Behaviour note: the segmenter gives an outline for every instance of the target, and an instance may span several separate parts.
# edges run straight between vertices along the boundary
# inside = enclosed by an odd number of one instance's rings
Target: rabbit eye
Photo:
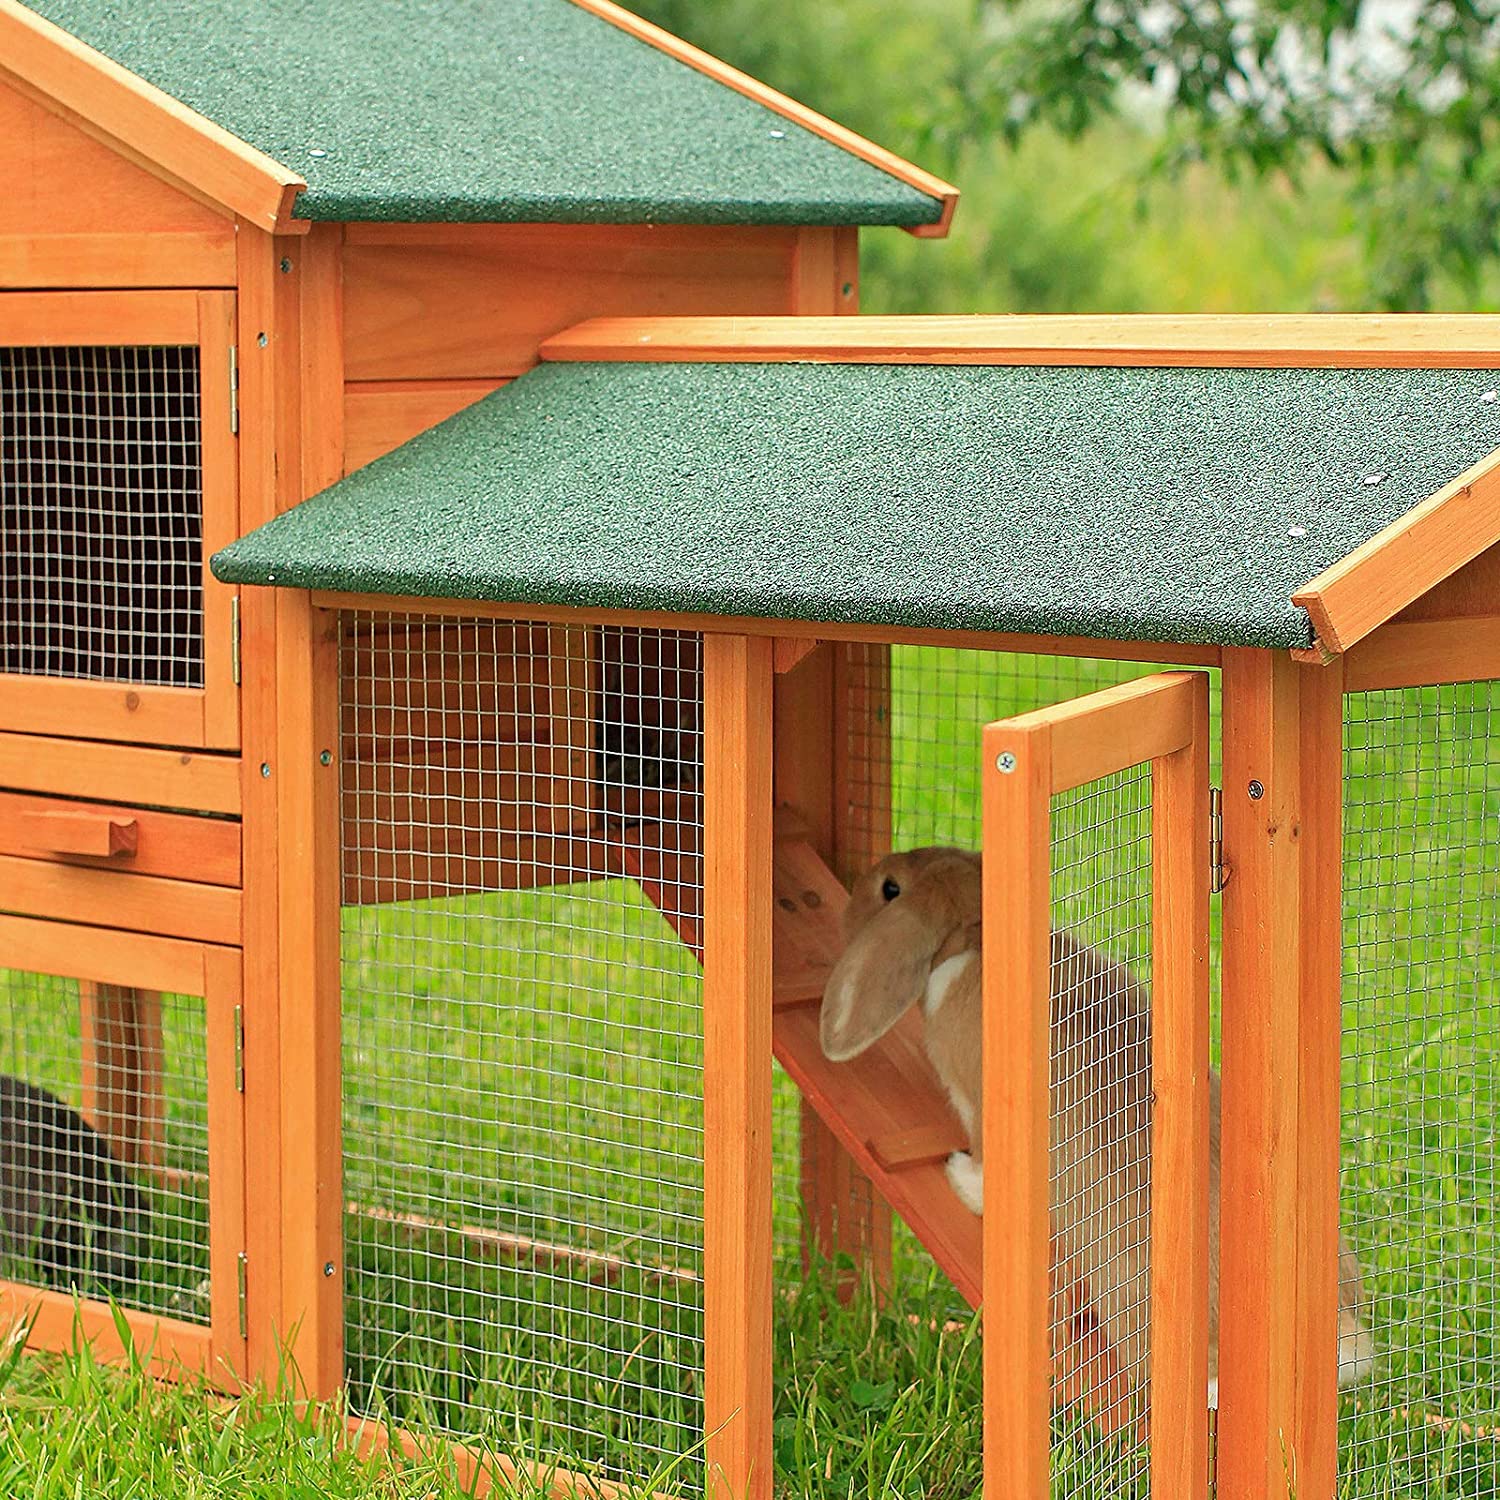
[[[886,878],[881,888],[881,893],[884,900],[888,902],[899,896],[901,887],[894,879]]]

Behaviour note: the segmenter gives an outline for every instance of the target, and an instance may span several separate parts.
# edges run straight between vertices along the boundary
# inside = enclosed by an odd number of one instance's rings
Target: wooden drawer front
[[[238,887],[241,875],[241,827],[237,821],[0,791],[0,855],[45,860],[129,874],[172,878],[215,886]]]

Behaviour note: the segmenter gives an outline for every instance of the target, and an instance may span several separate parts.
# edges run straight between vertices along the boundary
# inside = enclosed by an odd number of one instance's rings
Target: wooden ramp
[[[819,1040],[819,1008],[826,980],[844,945],[840,921],[849,894],[790,819],[778,826],[773,865],[773,1045],[775,1057],[873,1186],[910,1227],[966,1301],[975,1308],[982,1302],[982,1221],[960,1202],[946,1179],[945,1159],[968,1142],[923,1051],[921,1016],[915,1007],[880,1041],[854,1060],[834,1064],[823,1056]],[[1053,1285],[1053,1324],[1064,1331],[1054,1355],[1054,1384],[1061,1405],[1082,1401],[1106,1431],[1125,1426],[1129,1405],[1112,1354],[1091,1313],[1086,1284]],[[682,843],[683,825],[647,824],[626,832],[623,864],[689,947],[702,957],[701,850]]]

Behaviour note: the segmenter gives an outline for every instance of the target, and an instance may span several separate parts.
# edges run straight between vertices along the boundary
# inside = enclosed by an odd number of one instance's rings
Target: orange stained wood
[[[11,911],[60,920],[82,920],[100,925],[214,943],[237,944],[241,941],[240,892],[232,888],[119,872],[109,869],[0,854],[0,906]]]
[[[244,1093],[236,1086],[240,1065],[236,1036],[236,1010],[242,1003],[242,952],[236,949],[212,948],[205,950],[205,1060],[207,1092],[210,1305],[215,1369],[247,1374],[247,1337],[242,1329],[239,1296],[239,1261],[247,1246],[246,1191],[247,1148]],[[246,1277],[253,1273],[247,1256]],[[253,1274],[262,1274],[262,1268],[254,1266]]]
[[[988,726],[983,733],[983,848],[1006,855],[984,861],[983,1046],[987,1097],[983,1112],[984,1157],[1005,1167],[987,1172],[983,1221],[984,1381],[984,1492],[1012,1500],[1042,1500],[1049,1492],[1050,1335],[1049,1330],[1049,1119],[1050,797],[1054,782],[1050,722],[1035,719],[1020,728],[1014,722]]]
[[[1370,634],[1342,658],[1345,690],[1352,692],[1456,682],[1500,679],[1500,615],[1487,614],[1465,618],[1426,620],[1395,619]]]
[[[497,379],[484,380],[370,381],[348,384],[344,394],[345,472],[352,472],[472,404],[508,382]]]
[[[81,811],[70,805],[62,808],[40,807],[21,813],[18,819],[21,843],[40,855],[70,856],[108,861],[117,858],[133,860],[138,852],[139,822],[116,809],[102,808],[91,811]],[[0,820],[5,817],[8,794],[0,794]],[[4,849],[3,830],[0,826],[0,849]],[[139,872],[139,865],[131,865]]]
[[[230,215],[237,215],[261,228],[294,231],[300,226],[292,218],[293,199],[306,184],[298,175],[96,51],[15,0],[0,0],[0,82],[20,91],[154,175]]]
[[[799,230],[779,227],[518,225],[352,224],[346,227],[344,268],[346,378],[351,382],[452,380],[494,384],[533,367],[541,340],[580,320],[607,311],[641,315],[735,313],[772,314],[793,311]]]
[[[752,316],[680,317],[607,316],[565,329],[542,343],[543,360],[604,360],[819,361],[843,363],[1252,367],[1500,367],[1500,324],[1492,315],[1332,314],[1328,315],[1048,315],[860,317],[856,320]]]
[[[27,917],[0,915],[0,942],[9,968],[104,984],[199,996],[205,988],[205,945],[194,942]]]
[[[772,1017],[772,654],[770,640],[724,635],[704,641],[704,1154],[704,1275],[705,1439],[709,1495],[716,1500],[764,1500],[772,1494],[772,1167],[771,1163]]]
[[[897,645],[917,645],[1124,660],[1181,665],[1217,666],[1221,654],[1218,646],[1113,640],[826,621],[793,622],[761,618],[492,601],[424,599],[393,595],[362,595],[314,589],[313,602],[323,608],[411,613],[415,607],[424,615],[569,624],[601,624],[773,637],[785,636],[789,629],[821,640],[863,643],[867,651]]]
[[[941,216],[933,223],[913,227],[909,232],[920,237],[942,237],[947,233],[958,198],[958,189],[868,140],[608,0],[572,0],[576,4],[727,87],[743,95],[941,203]]]
[[[1345,651],[1500,540],[1500,451],[1478,463],[1303,587],[1292,598],[1309,613],[1320,645],[1333,652]]]
[[[139,687],[126,682],[96,681],[0,673],[0,720],[10,730],[33,734],[107,738],[151,745],[198,747],[204,746],[204,693],[197,689],[170,687]]]
[[[160,1089],[163,1041],[160,992],[80,980],[81,1115],[105,1139],[116,1157],[133,1168],[159,1168],[162,1164],[163,1097]]]
[[[22,790],[122,802],[135,800],[157,807],[173,807],[236,815],[240,805],[240,768],[238,759],[190,751],[161,750],[0,731],[0,785]]]
[[[0,1331],[24,1327],[26,1347],[37,1350],[71,1351],[84,1342],[98,1359],[112,1363],[126,1358],[116,1319],[122,1319],[130,1332],[133,1350],[153,1375],[177,1379],[189,1373],[202,1375],[217,1385],[233,1389],[237,1381],[233,1372],[216,1364],[213,1329],[91,1300],[79,1300],[71,1293],[34,1287],[11,1281],[0,1281]]]
[[[1496,611],[1496,601],[1500,599],[1500,547],[1491,547],[1460,568],[1400,612],[1396,619],[1402,623],[1422,621],[1451,620],[1493,615]]]

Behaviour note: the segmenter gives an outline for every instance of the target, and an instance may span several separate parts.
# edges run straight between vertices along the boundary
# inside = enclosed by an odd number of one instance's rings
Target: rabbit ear
[[[924,992],[935,952],[948,933],[934,928],[927,913],[904,897],[889,903],[858,931],[835,966],[825,988],[820,1019],[821,1050],[832,1061],[845,1061],[860,1054],[888,1031]]]

